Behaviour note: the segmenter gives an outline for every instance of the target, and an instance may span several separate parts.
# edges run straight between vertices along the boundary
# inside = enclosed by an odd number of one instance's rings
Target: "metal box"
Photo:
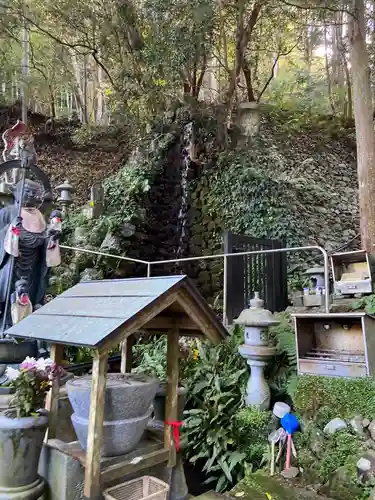
[[[298,374],[308,374],[325,376],[348,377],[363,377],[375,375],[375,319],[363,312],[356,313],[304,314],[293,314],[295,325]]]
[[[335,294],[340,295],[371,294],[373,290],[374,262],[365,250],[333,254],[331,257],[331,265],[333,274],[334,288]]]

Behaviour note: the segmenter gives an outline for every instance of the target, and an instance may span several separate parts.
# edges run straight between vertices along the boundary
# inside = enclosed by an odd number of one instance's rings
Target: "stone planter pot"
[[[151,405],[156,393],[158,386],[158,380],[151,377],[135,374],[119,374],[111,373],[107,375],[107,380],[105,398],[104,421],[113,421],[129,419],[145,415]],[[92,375],[88,375],[66,382],[66,388],[69,399],[76,417],[87,420],[89,417]]]
[[[139,417],[114,421],[105,421],[103,425],[102,456],[115,456],[125,454],[131,452],[136,446],[140,440],[150,418],[152,411],[152,406],[145,414]],[[73,414],[71,418],[73,425],[79,441],[83,449],[87,450],[88,426],[88,420]]]
[[[15,418],[10,418],[0,415],[0,500],[9,500],[16,499],[29,500],[38,499],[43,492],[44,484],[38,474],[38,464],[45,434],[48,424],[48,417],[44,415],[37,417]]]
[[[160,384],[156,393],[154,401],[154,420],[164,422],[165,420],[165,414],[166,392],[166,388],[165,384]],[[178,387],[178,420],[182,420],[186,399],[186,388],[182,387]]]

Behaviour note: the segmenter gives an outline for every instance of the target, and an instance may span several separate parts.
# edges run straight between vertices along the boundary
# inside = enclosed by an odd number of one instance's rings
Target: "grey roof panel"
[[[116,319],[89,317],[76,317],[70,316],[60,317],[37,314],[32,314],[6,332],[16,337],[25,337],[40,340],[45,340],[52,343],[56,342],[89,347],[93,347],[104,338],[106,337],[122,324],[124,320]]]
[[[136,313],[155,299],[155,296],[147,297],[142,296],[138,297],[128,296],[130,297],[93,297],[79,297],[57,298],[46,305],[34,313],[37,315],[76,316],[100,317],[107,318],[116,318],[126,320],[133,316]]]
[[[82,282],[71,288],[31,315],[9,329],[8,334],[17,337],[24,337],[47,341],[92,347],[99,345],[118,328],[171,289],[180,282],[186,280],[185,276],[162,277]]]
[[[185,276],[172,276],[166,277],[143,278],[120,280],[106,280],[81,282],[60,295],[61,298],[69,297],[108,296],[159,296],[175,284],[185,278]],[[126,281],[126,286],[123,285]]]

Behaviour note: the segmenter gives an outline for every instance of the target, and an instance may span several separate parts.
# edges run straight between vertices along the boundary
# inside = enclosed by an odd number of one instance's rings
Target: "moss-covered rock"
[[[332,473],[328,481],[320,490],[322,494],[326,494],[330,496],[333,500],[353,500],[360,499],[362,494],[362,490],[356,483],[353,479],[353,471],[351,467],[346,466],[342,466]]]
[[[326,497],[323,497],[312,491],[294,487],[289,485],[277,476],[271,477],[262,472],[259,471],[255,473],[247,475],[246,478],[236,485],[230,493],[231,496],[242,500],[266,500],[264,499],[275,500],[330,500]]]

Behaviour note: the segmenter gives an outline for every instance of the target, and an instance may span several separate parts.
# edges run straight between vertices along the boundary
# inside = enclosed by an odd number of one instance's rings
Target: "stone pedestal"
[[[238,108],[238,124],[240,128],[242,135],[246,138],[250,138],[258,135],[260,126],[260,113],[259,104],[255,102],[246,102],[240,104]]]
[[[246,343],[239,347],[239,352],[246,360],[251,369],[251,372],[247,387],[246,402],[247,406],[255,406],[261,410],[265,410],[269,409],[270,401],[270,390],[263,373],[267,361],[276,354],[276,347],[269,345],[268,327],[278,325],[280,323],[273,317],[272,313],[264,308],[264,301],[259,297],[259,293],[255,292],[254,297],[250,302],[250,307],[242,311],[240,315],[234,322],[244,327],[244,342]]]
[[[44,480],[42,478],[38,478],[35,482],[25,486],[14,488],[0,488],[0,500],[37,500],[41,498],[44,492],[45,484]]]
[[[268,359],[275,355],[276,351],[276,348],[270,347],[263,347],[261,355],[259,352],[261,349],[246,345],[242,345],[239,349],[240,354],[246,359],[247,363],[250,367],[251,371],[247,386],[246,392],[245,401],[248,406],[254,406],[262,410],[268,410],[270,406],[270,401],[271,395],[269,386],[264,376],[264,370]],[[266,348],[269,352],[265,351]]]

